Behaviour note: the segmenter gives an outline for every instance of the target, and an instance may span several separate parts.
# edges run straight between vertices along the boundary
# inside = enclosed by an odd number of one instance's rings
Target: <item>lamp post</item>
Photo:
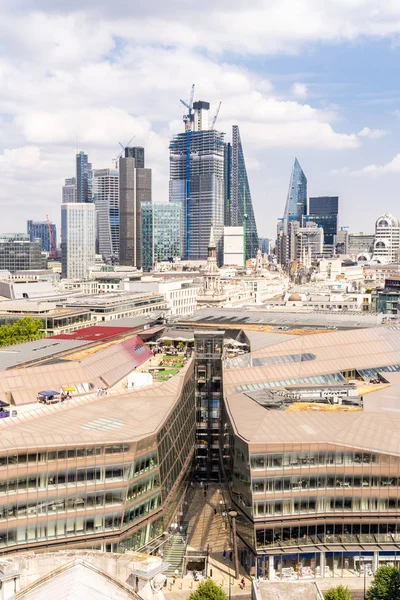
[[[233,510],[229,510],[227,514],[231,517],[232,525],[233,550],[234,560],[235,579],[238,579],[239,575],[238,558],[237,539],[236,534],[236,518],[238,515],[237,511]]]

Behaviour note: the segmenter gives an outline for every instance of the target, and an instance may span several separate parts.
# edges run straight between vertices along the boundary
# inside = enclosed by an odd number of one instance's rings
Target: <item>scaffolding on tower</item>
[[[186,226],[186,258],[190,260],[190,210],[191,188],[191,135],[193,119],[193,105],[195,84],[193,84],[191,90],[189,101],[188,103],[181,99],[180,102],[188,109],[188,113],[183,116],[183,120],[185,124],[186,138],[186,188],[185,192]]]

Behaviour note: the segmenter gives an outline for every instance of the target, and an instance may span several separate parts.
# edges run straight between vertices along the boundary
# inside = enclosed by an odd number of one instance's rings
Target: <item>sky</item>
[[[59,225],[60,219],[61,191],[64,178],[74,176],[76,150],[87,151],[94,168],[112,167],[121,146],[135,136],[132,145],[144,145],[147,165],[153,169],[153,201],[168,201],[169,139],[183,129],[181,98],[188,100],[192,83],[196,86],[195,99],[210,101],[212,114],[223,101],[216,125],[230,140],[232,124],[239,125],[246,160],[259,236],[275,237],[277,220],[283,213],[293,161],[296,155],[307,177],[309,195],[340,195],[340,224],[354,231],[372,232],[376,218],[388,210],[400,217],[399,189],[400,175],[400,1],[396,0],[222,0],[132,0],[83,2],[75,0],[0,0],[0,197],[2,232],[25,231],[27,219],[43,220],[46,214]]]

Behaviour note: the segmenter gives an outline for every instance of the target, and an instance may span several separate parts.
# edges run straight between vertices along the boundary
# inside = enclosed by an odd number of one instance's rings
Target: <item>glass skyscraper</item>
[[[180,257],[181,245],[181,204],[171,202],[167,203],[157,202],[143,202],[141,205],[142,229],[142,266],[143,270],[149,270],[157,262],[165,260],[169,260],[176,257]]]
[[[76,155],[76,201],[79,203],[85,203],[92,202],[92,164],[88,161],[88,156],[82,151]]]
[[[57,240],[56,225],[53,223],[48,224],[47,221],[39,221],[27,220],[27,232],[29,236],[30,241],[32,242],[36,239],[41,239],[41,247],[42,251],[49,252],[52,250],[50,240],[49,229],[49,225],[50,227],[51,235],[53,243],[54,249],[56,248],[57,244]]]
[[[339,198],[337,197],[324,196],[320,197],[309,197],[309,212],[308,219],[318,224],[318,226],[323,227],[324,231],[324,245],[334,245],[338,229],[338,216]]]
[[[289,188],[284,215],[284,225],[285,233],[287,233],[289,220],[296,220],[302,223],[302,217],[307,214],[307,179],[296,157],[294,163],[291,175]]]
[[[116,260],[119,255],[119,177],[118,170],[112,169],[98,169],[93,171],[93,198],[96,208],[96,224],[97,232],[96,236],[97,244],[97,252],[102,255],[103,259],[107,262]]]
[[[243,226],[246,214],[246,260],[250,258],[255,258],[258,248],[258,236],[251,195],[242,145],[238,125],[232,126],[232,144],[229,143],[225,144],[225,166],[224,170],[225,178],[225,191],[224,195],[225,205],[225,226]]]

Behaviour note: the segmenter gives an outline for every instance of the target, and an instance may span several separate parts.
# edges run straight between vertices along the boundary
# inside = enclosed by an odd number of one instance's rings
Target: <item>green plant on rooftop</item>
[[[373,582],[367,593],[367,600],[399,600],[400,596],[400,570],[394,566],[382,566],[375,573]]]
[[[210,579],[200,583],[197,589],[189,595],[189,600],[227,600],[227,596],[220,587],[215,582]]]
[[[351,600],[351,595],[348,589],[349,588],[342,585],[338,585],[338,586],[330,588],[327,592],[324,593],[324,596],[325,600]]]
[[[0,326],[0,347],[21,343],[38,339],[44,336],[41,331],[43,324],[41,320],[30,317],[24,317],[11,324]]]

